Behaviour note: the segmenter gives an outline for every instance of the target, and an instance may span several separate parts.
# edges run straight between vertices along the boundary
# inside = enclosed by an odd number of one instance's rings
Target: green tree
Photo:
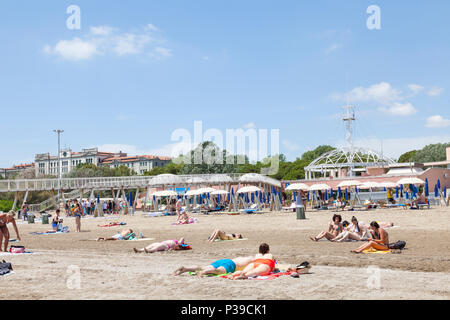
[[[412,161],[412,160],[415,156],[417,152],[417,150],[413,150],[405,153],[400,156],[398,160],[399,163],[407,163]]]
[[[421,150],[417,151],[413,157],[412,156],[411,161],[423,163],[430,162],[434,162],[445,161],[446,159],[446,148],[450,147],[450,143],[442,144],[443,143],[440,143],[436,144],[432,144],[428,145]]]
[[[328,145],[322,145],[311,151],[306,152],[303,154],[301,159],[307,161],[311,162],[318,158],[322,155],[333,150],[335,150],[335,148]]]

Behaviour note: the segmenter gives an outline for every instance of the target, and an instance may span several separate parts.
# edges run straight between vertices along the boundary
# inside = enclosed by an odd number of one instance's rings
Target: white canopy
[[[216,191],[216,189],[207,187],[209,188],[201,188],[193,190],[190,190],[184,195],[189,196],[200,195],[206,193],[210,193]]]
[[[243,187],[237,190],[236,193],[251,193],[258,192],[261,190],[258,187],[254,186],[245,186],[247,187]]]
[[[315,184],[311,186],[310,185],[309,191],[320,191],[329,190],[332,188],[329,185],[325,184]]]
[[[346,180],[348,181],[344,181],[339,184],[338,183],[338,187],[344,187],[344,188],[346,187],[350,187],[359,186],[363,184],[362,182],[354,180]]]
[[[156,185],[170,185],[181,184],[183,183],[183,179],[180,177],[176,175],[170,174],[162,174],[156,176],[149,181],[149,185],[155,186]]]
[[[370,181],[366,182],[364,182],[361,186],[360,184],[360,188],[370,189],[377,188],[382,188],[383,186],[376,182]]]
[[[200,177],[191,177],[186,180],[186,183],[195,184],[205,183],[206,181],[206,180]]]
[[[225,195],[229,194],[229,192],[225,190],[217,190],[213,192],[211,192],[211,195]]]
[[[172,196],[177,196],[177,193],[175,191],[169,190],[165,190],[161,191],[158,191],[154,192],[151,196],[159,197]]]
[[[398,183],[390,182],[381,182],[379,183],[380,187],[390,188],[394,188],[398,186],[399,185]]]
[[[416,184],[420,185],[424,185],[425,183],[426,182],[418,178],[412,177],[408,177],[410,178],[404,178],[398,181],[397,183],[400,185],[406,185],[411,184],[415,185]]]
[[[233,182],[233,179],[229,176],[225,174],[213,174],[208,178],[208,182],[211,183],[229,183]]]
[[[309,186],[305,184],[301,183],[293,183],[295,184],[291,184],[285,189],[287,190],[291,190],[295,191],[302,190],[306,191],[309,190]]]

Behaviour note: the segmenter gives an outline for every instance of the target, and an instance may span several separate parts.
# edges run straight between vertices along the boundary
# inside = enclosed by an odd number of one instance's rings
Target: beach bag
[[[7,263],[4,259],[3,262],[0,262],[0,275],[2,275],[7,274],[13,270],[11,263]]]
[[[405,248],[406,244],[406,243],[407,242],[399,240],[401,241],[398,241],[394,243],[388,245],[389,249],[397,249],[401,250]]]
[[[9,253],[24,253],[25,251],[25,247],[23,246],[11,246],[9,251],[11,252]]]

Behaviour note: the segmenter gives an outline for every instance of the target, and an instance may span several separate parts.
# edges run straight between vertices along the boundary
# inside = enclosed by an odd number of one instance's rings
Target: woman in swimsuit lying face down
[[[211,235],[208,239],[210,243],[217,239],[224,240],[230,240],[241,239],[243,238],[242,234],[228,234],[223,231],[216,229]]]
[[[180,245],[184,244],[184,238],[182,238],[179,240],[174,239],[165,241],[158,243],[154,243],[144,248],[140,249],[133,248],[134,252],[137,253],[145,252],[148,253],[152,253],[160,251],[180,250],[183,247]]]
[[[255,260],[251,263],[242,271],[237,271],[227,277],[232,280],[243,279],[247,279],[250,277],[265,276],[271,273],[275,268],[275,260],[270,251],[269,244],[264,243],[259,246],[259,253],[255,256]]]
[[[177,269],[172,275],[177,276],[182,274],[186,272],[196,272],[197,276],[201,277],[208,274],[219,274],[232,273],[237,270],[241,270],[243,269],[255,260],[255,256],[249,256],[247,257],[238,257],[234,259],[224,259],[218,260],[206,266],[199,266],[185,267],[183,266]]]

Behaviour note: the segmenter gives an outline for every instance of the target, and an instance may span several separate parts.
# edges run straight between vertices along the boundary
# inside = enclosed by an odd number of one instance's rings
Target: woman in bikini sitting
[[[351,220],[352,224],[350,227],[346,228],[347,230],[339,235],[339,236],[331,240],[331,241],[340,242],[346,241],[348,239],[350,240],[363,241],[368,238],[368,233],[367,229],[361,226],[356,217],[353,216]],[[346,227],[345,225],[344,228]]]
[[[269,244],[264,243],[259,246],[259,254],[255,255],[255,260],[246,267],[241,271],[237,271],[227,277],[233,280],[244,279],[248,279],[249,277],[264,276],[269,275],[275,268],[275,260],[270,251]]]
[[[158,243],[154,243],[144,248],[140,249],[133,248],[134,252],[137,253],[145,252],[146,253],[152,253],[160,251],[162,251],[181,250],[184,243],[184,237],[179,240],[174,239],[165,241]]]
[[[242,234],[228,234],[223,231],[216,229],[211,235],[208,239],[210,243],[217,239],[224,240],[230,240],[243,239],[243,238]]]
[[[310,237],[311,240],[316,242],[325,237],[326,239],[330,241],[335,238],[343,231],[343,227],[341,223],[342,219],[341,215],[334,214],[332,220],[329,225],[328,231],[323,231],[320,233],[315,237]]]
[[[389,238],[388,234],[384,229],[380,228],[379,224],[377,222],[373,221],[370,225],[371,233],[372,233],[372,237],[367,240],[369,241],[356,249],[351,251],[351,252],[356,253],[360,253],[367,249],[371,249],[372,248],[381,251],[385,251],[389,249],[388,244],[389,246]]]
[[[17,237],[17,240],[21,240],[15,220],[15,215],[14,211],[10,211],[9,213],[1,213],[0,216],[0,252],[1,250],[1,246],[4,238],[5,242],[4,243],[4,252],[7,252],[7,249],[9,241],[10,236],[9,231],[7,225],[8,223],[12,223],[14,229]]]

